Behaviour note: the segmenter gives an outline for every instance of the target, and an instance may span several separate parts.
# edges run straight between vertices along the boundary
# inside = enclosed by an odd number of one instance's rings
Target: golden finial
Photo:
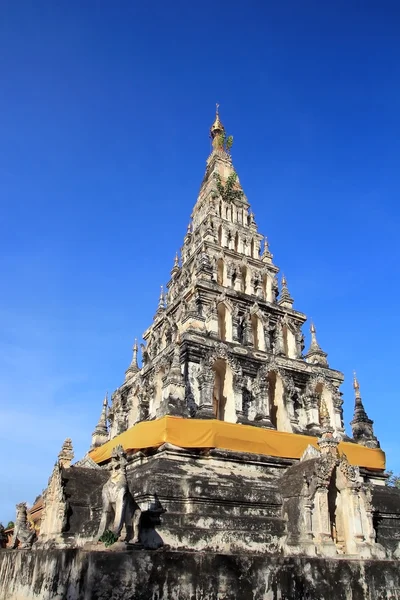
[[[217,102],[216,107],[216,115],[215,120],[210,129],[210,136],[213,140],[214,139],[216,135],[220,134],[224,131],[224,127],[221,121],[220,122],[219,111],[219,105]]]
[[[310,330],[311,334],[314,334],[315,336],[316,331],[315,326],[313,322],[311,322],[310,326]]]
[[[287,281],[285,276],[283,273],[282,278],[282,286],[286,286],[287,285]]]

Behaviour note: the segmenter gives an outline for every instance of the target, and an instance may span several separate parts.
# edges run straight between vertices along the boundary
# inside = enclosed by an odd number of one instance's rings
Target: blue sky
[[[285,272],[296,307],[314,319],[320,344],[328,353],[331,366],[345,372],[345,422],[351,421],[353,402],[351,371],[357,369],[364,403],[387,455],[389,468],[400,471],[398,423],[399,267],[400,45],[398,35],[400,8],[397,1],[276,2],[258,1],[145,3],[96,1],[25,2],[8,0],[0,7],[0,197],[1,209],[0,300],[0,482],[0,520],[13,519],[15,502],[34,499],[44,488],[64,438],[71,436],[78,458],[87,450],[105,391],[117,388],[131,359],[131,344],[149,325],[156,308],[160,285],[167,281],[197,195],[210,146],[208,135],[216,101],[220,103],[222,120],[235,139],[233,160],[262,232],[268,235],[276,264]]]

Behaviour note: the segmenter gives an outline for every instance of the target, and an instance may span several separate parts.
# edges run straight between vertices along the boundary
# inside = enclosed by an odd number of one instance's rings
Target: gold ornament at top
[[[356,374],[355,370],[353,373],[353,386],[355,391],[359,391],[360,388],[358,380]]]
[[[220,119],[219,114],[219,105],[217,102],[216,107],[216,115],[215,120],[210,129],[210,137],[214,140],[215,136],[219,135],[220,134],[224,131],[224,127]]]

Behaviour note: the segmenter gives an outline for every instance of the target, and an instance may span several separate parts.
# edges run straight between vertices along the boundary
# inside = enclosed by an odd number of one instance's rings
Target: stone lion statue
[[[35,538],[36,534],[30,527],[28,522],[27,507],[25,502],[16,505],[16,520],[14,528],[14,531],[11,543],[11,548],[16,548],[19,540],[21,550],[22,549],[31,548]]]
[[[110,467],[111,471],[109,479],[104,485],[102,491],[102,514],[98,532],[99,539],[107,529],[110,529],[118,539],[121,534],[124,524],[126,528],[126,536],[125,541],[129,541],[136,544],[139,540],[139,523],[141,511],[129,490],[126,474],[126,456],[122,446],[117,446],[113,450]]]

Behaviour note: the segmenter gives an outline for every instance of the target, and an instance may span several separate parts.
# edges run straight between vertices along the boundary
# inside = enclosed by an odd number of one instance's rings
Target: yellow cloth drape
[[[95,462],[100,463],[110,458],[113,448],[118,445],[122,445],[126,452],[147,448],[157,447],[167,442],[183,448],[218,448],[285,458],[300,458],[308,445],[317,447],[317,438],[298,434],[289,433],[215,420],[184,419],[177,417],[167,416],[157,420],[139,423],[106,443],[90,452],[90,456]],[[360,445],[348,442],[340,442],[338,451],[346,454],[350,464],[375,469],[383,470],[385,466],[385,453],[379,449],[370,449]]]

